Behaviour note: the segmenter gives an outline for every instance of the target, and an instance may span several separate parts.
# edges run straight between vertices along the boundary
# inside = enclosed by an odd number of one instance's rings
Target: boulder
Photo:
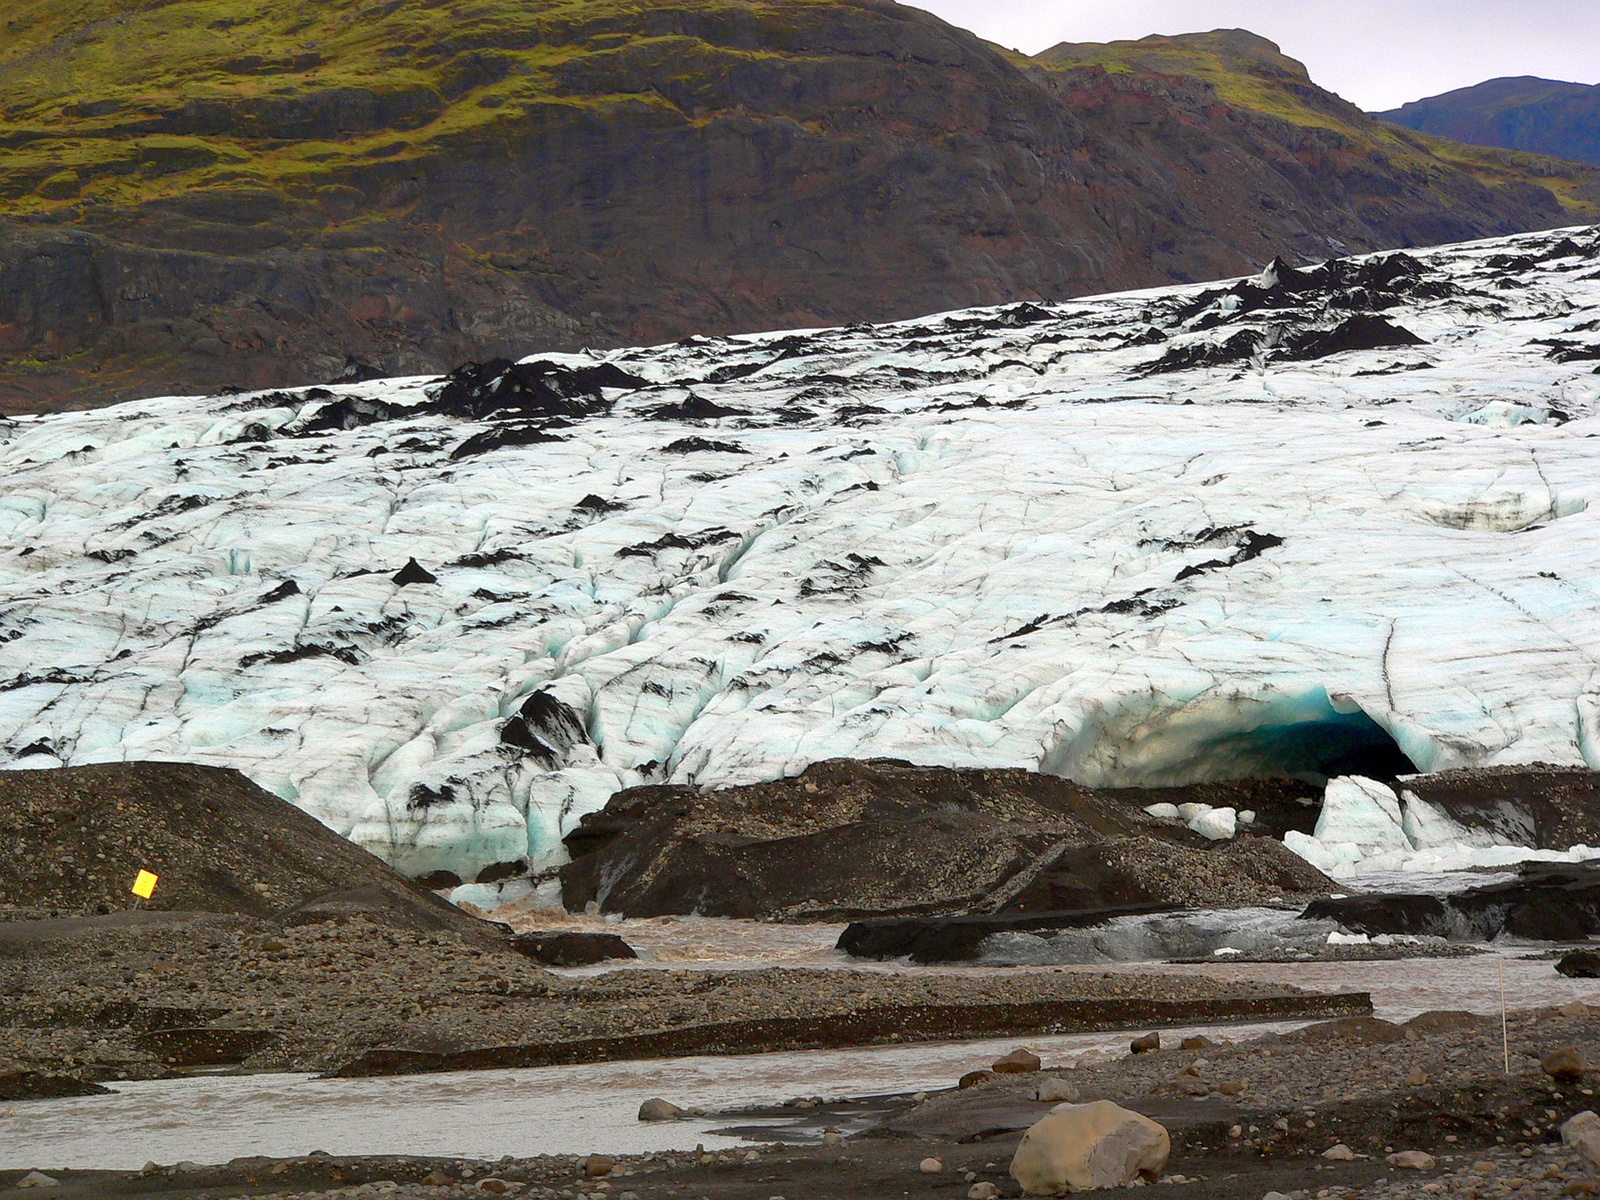
[[[1057,1076],[1042,1076],[1034,1086],[1029,1097],[1036,1102],[1058,1103],[1063,1102],[1076,1102],[1081,1098],[1077,1086]]]
[[[59,1187],[59,1182],[54,1178],[37,1171],[31,1171],[17,1182],[15,1186],[20,1189],[29,1189],[39,1187]]]
[[[1159,1033],[1154,1032],[1134,1039],[1130,1043],[1130,1053],[1137,1054],[1159,1051],[1161,1045]]]
[[[1038,1072],[1042,1065],[1039,1057],[1025,1049],[1019,1048],[1004,1056],[992,1064],[992,1070],[997,1074],[1024,1074]]]
[[[1600,1136],[1600,1115],[1591,1110],[1584,1110],[1577,1113],[1561,1125],[1560,1130],[1563,1144],[1569,1146],[1575,1145],[1583,1136]]]
[[[603,1178],[611,1174],[615,1168],[615,1161],[608,1156],[600,1154],[590,1154],[584,1162],[584,1173],[586,1177],[594,1179]]]
[[[1385,1160],[1386,1164],[1392,1167],[1411,1170],[1430,1171],[1436,1169],[1436,1160],[1432,1155],[1419,1151],[1409,1150],[1389,1154]]]
[[[1355,1157],[1353,1150],[1343,1143],[1336,1143],[1323,1152],[1321,1158],[1332,1161],[1353,1161]]]
[[[1562,956],[1555,965],[1555,970],[1562,975],[1574,978],[1600,978],[1600,954],[1592,950],[1574,950]]]
[[[987,1070],[977,1070],[964,1074],[958,1081],[958,1089],[964,1090],[977,1085],[994,1077],[994,1072]]]
[[[663,1099],[655,1098],[643,1102],[638,1113],[638,1121],[653,1122],[675,1120],[685,1115],[685,1110]]]
[[[564,932],[527,932],[514,935],[511,947],[545,966],[562,967],[584,966],[614,959],[636,959],[638,954],[616,933]]]
[[[1158,1176],[1170,1153],[1170,1140],[1165,1128],[1148,1118],[1105,1100],[1079,1105],[1061,1105],[1026,1131],[1013,1158],[1009,1172],[1029,1195],[1052,1195],[1067,1190],[1077,1191],[1128,1186],[1139,1180],[1151,1180]]]
[[[1578,1082],[1582,1080],[1587,1069],[1586,1060],[1576,1049],[1565,1047],[1545,1055],[1541,1060],[1541,1067],[1546,1074],[1559,1082]]]
[[[943,1159],[938,1157],[927,1157],[920,1161],[919,1168],[922,1174],[937,1174],[942,1172],[944,1168]]]

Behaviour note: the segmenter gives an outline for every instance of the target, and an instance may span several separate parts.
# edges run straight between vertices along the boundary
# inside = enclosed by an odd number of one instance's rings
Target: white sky
[[[1502,76],[1531,75],[1591,84],[1600,83],[1600,0],[1024,0],[912,0],[916,5],[989,40],[1033,54],[1061,41],[1105,41],[1224,28],[1245,28],[1278,43],[1287,55],[1306,63],[1315,81],[1369,111],[1389,110],[1403,103]]]

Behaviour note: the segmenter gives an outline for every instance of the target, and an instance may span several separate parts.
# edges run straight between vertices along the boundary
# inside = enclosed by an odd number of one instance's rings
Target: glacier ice
[[[621,787],[662,780],[707,786],[788,776],[823,758],[886,756],[932,765],[1036,767],[1098,785],[1177,783],[1261,773],[1341,777],[1539,761],[1600,765],[1600,607],[1591,576],[1600,550],[1600,377],[1558,346],[1594,345],[1600,312],[1597,231],[1576,229],[1383,258],[1426,287],[1339,292],[1338,304],[1370,303],[1415,343],[1332,354],[1316,348],[1347,312],[1305,290],[1274,300],[1275,279],[960,312],[875,327],[785,332],[541,358],[539,370],[616,369],[597,399],[542,422],[447,407],[438,381],[418,378],[244,395],[155,398],[92,412],[16,418],[0,442],[0,757],[16,768],[162,757],[233,766],[409,872],[560,861],[562,834]],[[1420,810],[1393,836],[1377,824],[1315,848],[1332,859],[1409,854],[1447,834]]]
[[[1324,872],[1341,878],[1359,874],[1371,880],[1390,872],[1436,873],[1512,866],[1526,861],[1577,862],[1600,858],[1600,850],[1581,844],[1563,850],[1534,849],[1531,833],[1520,844],[1497,841],[1495,828],[1464,826],[1402,786],[1398,798],[1388,784],[1352,776],[1328,781],[1314,834],[1290,830],[1284,836],[1284,845]]]

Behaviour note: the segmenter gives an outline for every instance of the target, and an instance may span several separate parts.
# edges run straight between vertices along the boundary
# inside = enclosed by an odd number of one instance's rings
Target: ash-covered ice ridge
[[[621,787],[659,780],[710,786],[782,777],[828,757],[895,757],[929,765],[1034,767],[1097,785],[1180,783],[1253,774],[1371,775],[1535,761],[1600,765],[1600,523],[1589,502],[1600,493],[1600,230],[1579,229],[1267,272],[1229,283],[952,313],[890,325],[735,337],[472,366],[448,376],[138,403],[11,422],[0,446],[0,749],[15,768],[163,757],[232,766],[408,871],[473,875],[490,863],[560,861],[562,834]]]

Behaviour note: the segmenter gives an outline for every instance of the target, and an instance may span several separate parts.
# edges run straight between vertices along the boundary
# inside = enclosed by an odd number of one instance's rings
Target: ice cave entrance
[[[1075,736],[1046,755],[1039,769],[1094,787],[1165,786],[1255,778],[1295,778],[1320,786],[1333,777],[1353,774],[1386,781],[1421,770],[1395,739],[1360,707],[1348,701],[1336,702],[1320,687],[1307,692],[1200,698],[1186,702],[1174,700],[1133,702],[1084,725]]]

